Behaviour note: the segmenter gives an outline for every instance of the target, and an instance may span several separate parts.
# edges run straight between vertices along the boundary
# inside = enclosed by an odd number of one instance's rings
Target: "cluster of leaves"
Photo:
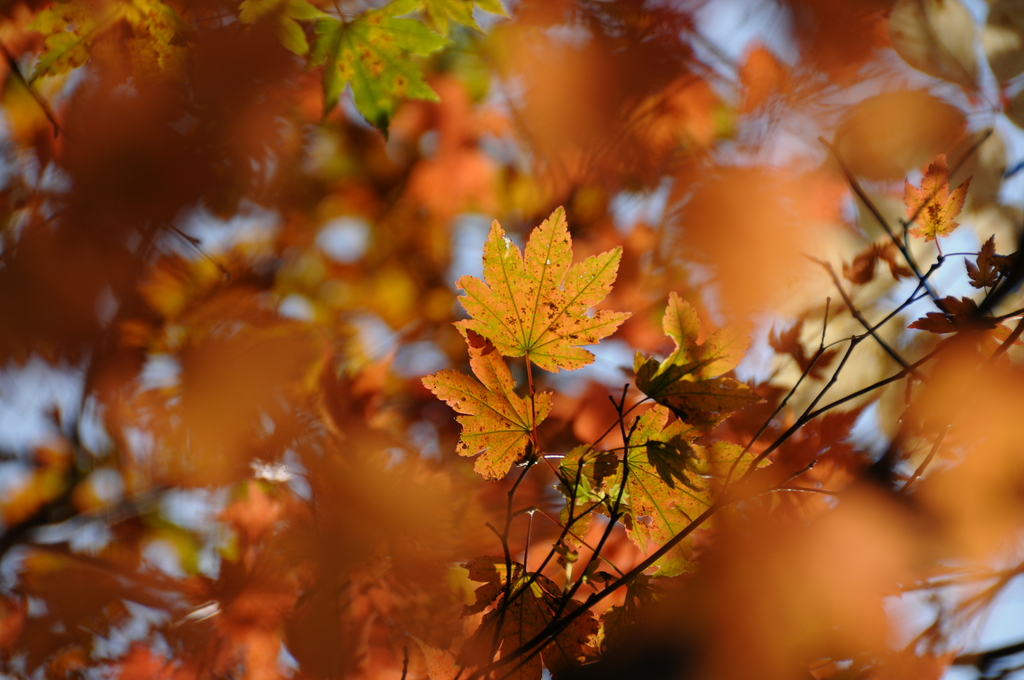
[[[415,58],[433,54],[450,43],[449,33],[453,25],[480,30],[472,14],[475,7],[499,15],[506,14],[499,0],[394,0],[380,8],[336,16],[306,0],[243,0],[238,7],[237,20],[245,24],[273,22],[281,44],[293,53],[307,58],[310,66],[321,66],[325,116],[336,106],[346,86],[351,86],[355,104],[365,119],[385,133],[397,105],[404,97],[437,101],[437,95],[424,80],[422,70]],[[190,42],[190,26],[173,6],[158,0],[99,3],[73,0],[53,5],[39,13],[29,27],[44,36],[45,48],[33,69],[31,81],[44,76],[59,76],[83,65],[104,41],[120,41],[125,33],[131,38],[122,47],[130,53],[133,66],[148,69],[142,76],[160,72],[179,77],[185,76],[183,52]],[[432,29],[410,14],[424,14]]]
[[[937,678],[952,662],[995,675],[1014,647],[958,656],[959,635],[1023,569],[1014,553],[1024,517],[1020,496],[1021,335],[1019,213],[1001,197],[1007,131],[963,133],[968,120],[1022,119],[1005,87],[1024,68],[1015,0],[994,2],[981,42],[1001,91],[980,91],[974,27],[960,2],[787,0],[771,5],[796,49],[784,60],[763,44],[718,46],[705,17],[681,4],[632,0],[520,0],[490,34],[476,30],[482,12],[503,16],[498,0],[242,0],[13,1],[1,5],[5,118],[0,196],[0,672],[13,677],[227,678],[453,678],[632,677],[656,665],[669,675],[731,678]],[[935,622],[896,652],[898,593],[933,592]],[[50,382],[73,386],[21,422],[11,427],[19,393]],[[787,318],[751,352],[737,322],[768,310]],[[891,92],[892,82],[925,83],[910,67],[960,86]],[[483,245],[483,277],[460,275],[477,236]],[[996,236],[975,245],[968,231],[981,223]],[[783,165],[760,162],[783,149],[795,156]],[[348,87],[357,112],[337,105]]]
[[[630,314],[601,310],[589,316],[588,309],[601,303],[613,285],[622,251],[618,248],[572,265],[572,246],[564,209],[560,208],[530,234],[523,254],[495,221],[484,249],[484,281],[468,275],[458,282],[466,293],[460,300],[471,318],[456,323],[467,342],[474,377],[448,369],[424,379],[424,385],[461,415],[460,455],[479,456],[474,469],[486,479],[502,479],[518,461],[525,466],[519,481],[533,465],[550,457],[538,435],[538,426],[551,412],[551,394],[534,389],[533,366],[550,371],[578,369],[593,362],[593,355],[579,346],[599,343],[623,323]],[[595,512],[609,516],[608,528],[622,521],[631,540],[644,552],[673,548],[650,562],[659,577],[673,577],[692,569],[692,546],[677,540],[712,505],[722,479],[739,464],[745,450],[724,441],[705,446],[695,444],[732,413],[762,400],[746,385],[726,376],[741,361],[747,340],[721,330],[699,344],[699,322],[694,309],[671,292],[662,327],[676,348],[664,361],[636,354],[636,386],[646,397],[626,407],[626,392],[618,406],[623,446],[601,451],[595,442],[559,456],[558,487],[565,499],[562,536],[542,563],[548,564],[559,550],[564,561],[568,549],[560,542],[588,527]],[[472,615],[492,606],[468,644],[475,649],[495,640],[493,652],[477,657],[479,666],[500,650],[497,663],[506,663],[532,651],[528,665],[518,664],[520,678],[539,678],[542,673],[538,650],[553,673],[591,658],[604,632],[587,605],[571,599],[573,594],[593,577],[600,546],[577,579],[560,587],[539,572],[528,574],[524,565],[506,560],[503,579],[496,572],[501,560],[481,558],[493,574],[479,576],[480,566],[467,565],[472,579],[487,582],[477,592],[478,601],[465,612]],[[530,389],[525,397],[518,396],[505,356],[524,357]],[[658,403],[628,424],[626,415],[650,399]],[[615,606],[605,616],[613,621],[622,616]],[[576,548],[583,544],[578,539],[568,542]]]

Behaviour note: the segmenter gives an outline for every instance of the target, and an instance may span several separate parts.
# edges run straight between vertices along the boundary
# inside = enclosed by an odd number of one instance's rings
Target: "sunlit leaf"
[[[447,368],[423,379],[423,384],[462,415],[457,418],[463,429],[457,451],[464,456],[480,455],[473,468],[487,479],[498,479],[504,476],[515,462],[527,454],[533,430],[547,416],[551,406],[551,393],[538,393],[533,400],[515,395],[515,384],[508,367],[491,342],[468,330],[470,365],[476,378]]]
[[[734,368],[742,359],[749,342],[746,337],[725,329],[714,332],[703,344],[698,343],[699,323],[695,309],[673,292],[663,319],[663,331],[676,343],[676,348],[664,362],[637,353],[635,360],[636,385],[645,394],[671,409],[680,417],[692,425],[714,426],[732,412],[762,400],[748,386],[734,379],[721,376]]]
[[[449,32],[449,24],[454,23],[480,30],[473,16],[474,7],[478,7],[485,11],[502,16],[507,16],[499,0],[422,0],[424,11],[440,34],[447,36]]]
[[[322,11],[305,0],[243,0],[239,9],[239,19],[244,23],[251,24],[265,17],[275,16],[278,23],[278,37],[284,47],[299,55],[306,55],[310,49],[305,33],[298,21],[311,20],[327,17]]]
[[[594,355],[579,346],[595,344],[615,331],[631,314],[604,310],[588,315],[588,309],[604,299],[614,282],[621,253],[621,246],[573,265],[572,243],[567,227],[564,209],[559,208],[530,235],[523,256],[497,222],[493,222],[484,251],[484,281],[465,275],[457,283],[467,293],[459,299],[472,318],[458,323],[459,328],[472,330],[490,339],[503,355],[514,357],[525,355],[532,363],[547,371],[572,370],[591,363]]]
[[[397,105],[404,98],[422,99],[437,101],[437,95],[425,82],[421,69],[413,57],[429,55],[445,46],[446,39],[428,29],[419,20],[399,17],[417,10],[418,0],[396,0],[381,8],[368,11],[348,23],[332,17],[319,18],[314,25],[315,34],[310,60],[313,65],[323,64],[322,84],[325,96],[325,108],[328,112],[336,105],[345,86],[351,86],[356,107],[371,124],[385,132]]]
[[[904,201],[907,207],[907,218],[915,217],[915,226],[910,228],[910,234],[933,242],[937,237],[950,235],[960,224],[954,220],[962,210],[970,182],[970,178],[951,192],[949,185],[949,171],[944,154],[940,154],[927,169],[920,188],[915,187],[905,180]]]
[[[34,67],[31,78],[63,74],[84,64],[92,55],[94,44],[122,21],[130,29],[115,39],[124,42],[141,70],[173,71],[179,67],[184,55],[183,47],[177,37],[187,32],[187,26],[173,9],[158,0],[118,0],[97,6],[83,0],[73,0],[65,3],[56,3],[39,13],[29,27],[45,36],[45,49]]]
[[[710,447],[697,446],[692,442],[701,432],[678,419],[670,420],[670,411],[662,406],[656,406],[641,416],[631,436],[627,455],[628,473],[619,468],[608,493],[614,498],[617,486],[625,479],[624,507],[627,532],[636,545],[645,551],[665,544],[710,506],[716,486],[714,475],[723,476],[742,451],[741,447],[719,441]],[[667,576],[690,570],[692,540],[686,540],[658,562],[660,575]]]

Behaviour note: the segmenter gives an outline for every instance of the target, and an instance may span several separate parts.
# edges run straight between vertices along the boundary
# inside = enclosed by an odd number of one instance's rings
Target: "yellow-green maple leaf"
[[[970,177],[961,185],[950,193],[949,186],[949,173],[945,155],[941,154],[929,166],[922,180],[921,188],[917,188],[905,181],[905,201],[908,219],[913,219],[915,225],[910,228],[910,234],[931,241],[940,236],[949,236],[960,224],[954,220],[962,210],[971,179]]]
[[[473,16],[474,5],[485,11],[502,16],[507,16],[500,0],[423,0],[423,11],[442,35],[447,36],[449,31],[449,23],[456,23],[480,30]]]
[[[117,0],[99,5],[82,0],[72,0],[55,4],[39,13],[28,28],[43,34],[45,50],[34,67],[31,80],[44,76],[59,75],[83,65],[90,57],[95,43],[122,21],[132,29],[123,35],[117,35],[116,40],[125,40],[139,72],[173,72],[181,68],[184,57],[184,46],[177,37],[187,32],[187,27],[174,10],[158,0]]]
[[[460,455],[469,456],[480,454],[473,469],[487,479],[499,479],[505,476],[513,464],[525,455],[535,426],[545,419],[551,408],[551,394],[546,392],[536,394],[532,405],[529,398],[519,397],[514,391],[516,385],[505,362],[490,342],[470,331],[468,335],[471,368],[476,378],[451,369],[445,369],[423,379],[422,383],[461,415],[457,419],[463,428],[457,450]]]
[[[278,23],[278,38],[285,48],[301,56],[308,53],[309,47],[305,32],[298,21],[319,19],[327,17],[322,11],[305,0],[243,0],[239,9],[239,19],[244,23],[251,24],[265,17],[275,16]]]
[[[702,344],[698,344],[699,322],[695,309],[673,292],[670,297],[663,321],[663,331],[676,343],[676,348],[663,363],[638,352],[635,358],[636,386],[645,394],[671,409],[684,420],[694,426],[709,429],[719,423],[732,412],[761,401],[760,397],[746,385],[734,379],[720,376],[730,371],[741,361],[749,343],[746,337],[726,329],[716,331]]]
[[[419,9],[419,0],[396,0],[381,8],[368,11],[351,21],[343,21],[325,15],[314,23],[315,37],[310,58],[312,65],[323,64],[322,82],[325,96],[325,111],[329,111],[336,105],[345,86],[351,86],[356,107],[369,122],[386,134],[388,123],[402,97],[438,101],[437,95],[426,83],[413,57],[429,55],[448,44],[445,38],[431,31],[419,20],[399,17]]]
[[[700,430],[676,419],[669,423],[669,409],[656,405],[641,416],[631,435],[627,455],[628,471],[623,499],[627,534],[640,549],[645,551],[664,545],[710,506],[716,486],[742,451],[741,446],[717,441],[707,448],[693,444],[693,440],[701,434]],[[657,563],[660,576],[671,576],[691,569],[690,554],[691,539],[683,541]],[[613,499],[625,473],[620,465],[607,493]],[[751,460],[749,452],[744,459]]]
[[[523,356],[542,369],[555,372],[561,369],[573,370],[593,362],[593,355],[579,346],[595,344],[615,331],[631,314],[602,310],[589,317],[588,310],[606,297],[615,279],[622,247],[591,257],[580,263],[572,264],[572,246],[563,208],[559,208],[529,235],[524,257],[496,221],[492,225],[484,251],[484,281],[471,276],[462,276],[457,283],[467,294],[458,298],[472,318],[457,323],[460,328],[474,331],[488,338],[503,355],[512,357]]]

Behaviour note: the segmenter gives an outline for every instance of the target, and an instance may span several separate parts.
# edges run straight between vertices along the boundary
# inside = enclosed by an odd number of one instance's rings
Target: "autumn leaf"
[[[845,278],[858,285],[867,283],[873,280],[877,263],[880,259],[886,262],[894,279],[899,280],[913,275],[910,270],[898,262],[899,252],[895,244],[890,240],[883,243],[872,244],[869,248],[855,257],[851,264],[843,263],[842,272]]]
[[[777,332],[773,329],[768,339],[771,347],[778,353],[787,354],[793,358],[802,373],[806,372],[809,377],[816,379],[821,377],[824,370],[828,368],[836,357],[838,350],[834,348],[822,352],[812,366],[811,363],[816,353],[808,354],[800,340],[803,330],[804,322],[802,318],[785,331]]]
[[[37,15],[28,28],[43,34],[45,49],[33,69],[31,81],[43,76],[60,75],[83,65],[93,53],[93,45],[122,21],[130,29],[115,39],[126,42],[127,47],[137,60],[137,64],[144,70],[172,72],[180,67],[185,53],[182,45],[174,38],[187,32],[187,26],[173,9],[158,0],[120,0],[102,4],[102,11],[97,6],[84,0],[55,3]]]
[[[661,546],[670,540],[710,506],[714,489],[712,475],[724,475],[742,451],[741,447],[723,442],[717,442],[708,448],[692,443],[702,432],[677,419],[669,423],[670,411],[662,406],[655,406],[640,417],[630,438],[627,456],[628,474],[618,469],[608,493],[614,497],[614,490],[625,476],[626,483],[624,505],[627,534],[640,549],[646,552],[650,545]],[[657,563],[660,576],[675,575],[691,569],[690,539],[681,543]]]
[[[510,598],[505,597],[507,571],[504,558],[480,557],[465,565],[471,580],[484,583],[476,591],[476,602],[465,609],[466,614],[482,611],[495,604],[484,616],[478,629],[467,641],[459,661],[461,665],[477,665],[471,661],[490,660],[488,656],[497,625],[501,627],[498,636],[501,656],[508,655],[533,639],[548,627],[558,614],[572,613],[581,604],[572,600],[563,609],[561,589],[545,575],[530,575],[522,564],[512,562]],[[519,680],[540,680],[545,666],[556,678],[561,673],[592,657],[595,652],[593,643],[599,629],[598,621],[590,611],[577,618],[534,658],[507,677]]]
[[[603,505],[605,514],[610,514],[607,501],[607,493],[602,490],[604,479],[614,474],[619,462],[614,452],[595,450],[592,446],[581,445],[574,448],[562,458],[557,472],[560,480],[559,488],[567,502],[560,515],[563,526],[572,522],[571,532],[566,536],[566,542],[576,549],[582,544],[578,538],[586,533],[590,525],[595,509]]]
[[[240,6],[239,18],[242,23],[251,24],[265,17],[276,17],[278,24],[278,39],[285,48],[301,56],[309,53],[309,44],[304,30],[298,21],[327,18],[323,12],[305,0],[243,0]]]
[[[523,356],[542,369],[554,372],[577,369],[592,362],[594,355],[578,346],[595,344],[615,331],[631,314],[602,310],[589,317],[587,310],[605,298],[614,282],[621,254],[621,246],[573,265],[571,241],[563,208],[558,208],[530,236],[523,256],[496,221],[492,225],[484,251],[484,281],[471,276],[461,276],[457,285],[467,293],[459,299],[472,318],[458,323],[459,329],[472,330],[490,339],[501,354],[512,357]]]
[[[460,675],[462,670],[456,662],[455,654],[447,650],[432,647],[417,637],[410,636],[417,643],[424,655],[429,680],[453,680]]]
[[[932,241],[941,236],[949,236],[960,224],[953,219],[961,213],[970,183],[970,178],[950,193],[949,188],[949,172],[944,154],[940,154],[929,166],[922,181],[921,187],[917,188],[905,181],[905,193],[904,200],[907,207],[907,217],[917,224],[909,229],[912,235]]]
[[[546,418],[551,406],[551,394],[546,392],[535,395],[532,406],[530,399],[518,396],[514,391],[516,385],[506,364],[491,342],[471,331],[467,331],[471,368],[476,378],[451,369],[445,369],[423,379],[424,385],[462,415],[457,418],[463,429],[457,450],[460,455],[469,456],[480,454],[473,469],[487,479],[498,479],[504,476],[515,462],[526,455],[534,427]]]
[[[976,288],[991,288],[1003,277],[1007,275],[1012,267],[1013,261],[1012,256],[1002,256],[995,253],[994,235],[983,244],[975,263],[964,261],[971,285]]]
[[[767,47],[755,43],[749,51],[739,69],[739,77],[742,88],[742,98],[739,110],[743,113],[750,113],[760,108],[773,97],[784,97],[792,91],[793,83],[785,65]]]
[[[500,0],[423,0],[423,8],[427,16],[441,35],[448,36],[450,23],[460,24],[478,30],[480,29],[473,16],[474,5],[485,11],[502,16],[507,16]]]
[[[702,344],[698,344],[699,322],[695,309],[672,292],[663,320],[663,331],[676,343],[676,348],[663,363],[637,352],[635,359],[636,385],[643,393],[670,408],[682,419],[694,426],[714,427],[732,412],[761,401],[760,397],[739,381],[721,376],[734,368],[740,362],[749,343],[747,338],[724,329],[715,332]]]
[[[626,641],[638,622],[642,620],[642,616],[645,608],[650,606],[662,596],[662,590],[651,582],[653,577],[645,574],[641,574],[627,585],[623,604],[608,608],[601,617],[603,631],[602,642],[602,649],[609,649]]]
[[[419,0],[396,0],[383,7],[365,12],[350,23],[330,17],[317,19],[314,26],[315,36],[310,57],[312,65],[324,64],[322,82],[325,98],[325,112],[329,112],[337,103],[344,87],[350,84],[357,109],[373,125],[385,133],[392,114],[402,97],[438,101],[437,95],[425,82],[420,68],[412,58],[417,55],[426,56],[447,45],[446,39],[426,28],[421,22],[411,18],[398,18],[418,9]]]
[[[939,334],[953,333],[960,331],[970,331],[987,330],[995,328],[999,325],[995,319],[979,316],[977,303],[973,299],[966,297],[958,299],[951,295],[940,300],[936,303],[941,312],[929,312],[923,317],[910,324],[908,328],[923,330]]]

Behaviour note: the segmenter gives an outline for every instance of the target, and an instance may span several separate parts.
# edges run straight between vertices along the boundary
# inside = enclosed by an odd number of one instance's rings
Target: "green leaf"
[[[390,119],[401,99],[410,98],[437,101],[438,97],[426,83],[414,57],[429,55],[448,44],[445,38],[428,30],[419,20],[396,17],[415,11],[418,7],[416,0],[397,0],[379,9],[367,11],[351,22],[344,22],[331,17],[321,17],[314,24],[315,37],[310,60],[313,65],[324,65],[322,80],[325,96],[325,114],[336,105],[345,86],[351,86],[356,107],[366,120],[386,134]]]
[[[457,283],[467,293],[459,300],[472,318],[456,324],[462,329],[472,330],[490,339],[503,355],[512,357],[523,356],[542,369],[554,372],[579,368],[592,362],[595,357],[579,345],[595,344],[615,331],[631,314],[602,310],[589,317],[588,310],[608,294],[616,277],[621,251],[619,247],[572,265],[572,245],[563,208],[558,208],[530,236],[523,256],[496,221],[492,225],[484,251],[484,281],[465,275]]]
[[[499,0],[423,0],[423,10],[441,35],[448,36],[450,22],[464,25],[479,30],[478,26],[473,16],[474,5],[485,11],[503,16],[507,16]]]
[[[741,361],[749,343],[746,337],[725,329],[715,332],[702,344],[698,343],[699,322],[695,309],[672,292],[663,320],[663,331],[674,341],[676,348],[663,363],[638,352],[635,358],[636,385],[643,393],[670,408],[681,418],[691,425],[706,431],[716,426],[733,412],[762,400],[746,385],[734,379],[720,376],[734,368]]]
[[[68,2],[57,3],[38,14],[28,28],[43,34],[45,49],[33,70],[30,80],[45,76],[61,75],[82,65],[89,59],[93,44],[111,29],[122,22],[131,28],[117,39],[124,42],[133,58],[133,66],[144,73],[148,70],[173,71],[180,67],[184,56],[184,47],[174,38],[187,32],[188,28],[175,11],[158,0],[137,0],[117,1],[102,5],[102,9],[82,0],[72,0]]]
[[[551,408],[551,393],[545,392],[537,394],[532,405],[529,398],[518,397],[514,391],[516,385],[506,364],[490,342],[470,331],[467,335],[469,345],[470,365],[476,379],[455,370],[445,369],[423,379],[424,385],[462,415],[457,418],[463,429],[457,451],[462,456],[480,455],[473,469],[487,479],[498,479],[505,476],[515,462],[527,455],[532,433],[536,424],[544,420]]]
[[[305,0],[243,0],[240,6],[239,19],[244,23],[251,24],[262,19],[276,16],[278,23],[278,37],[284,47],[301,56],[309,53],[309,46],[305,32],[297,20],[313,20],[327,17],[322,11]]]
[[[655,406],[641,416],[630,439],[627,460],[629,470],[626,478],[624,518],[628,536],[645,553],[652,544],[656,548],[668,542],[671,538],[684,529],[710,504],[709,490],[692,465],[685,465],[679,470],[683,476],[688,478],[688,484],[667,484],[662,473],[648,456],[653,444],[658,451],[658,443],[668,447],[668,442],[688,434],[695,437],[697,433],[679,420],[668,423],[670,414],[667,408]],[[674,575],[688,570],[690,565],[690,543],[688,538],[658,562],[659,575]],[[615,487],[622,482],[623,472],[620,468],[615,478]],[[696,453],[700,447],[694,447]]]
[[[640,417],[630,438],[627,456],[628,471],[623,499],[624,522],[629,538],[643,551],[662,546],[687,527],[710,506],[721,482],[742,453],[742,447],[724,442],[716,442],[706,448],[692,442],[702,432],[678,419],[670,421],[670,412],[666,407],[654,406]],[[692,537],[688,537],[667,555],[657,562],[659,576],[672,576],[692,569],[691,554]],[[607,488],[608,495],[614,498],[625,473],[620,465]],[[747,452],[741,462],[753,461],[753,454]]]

